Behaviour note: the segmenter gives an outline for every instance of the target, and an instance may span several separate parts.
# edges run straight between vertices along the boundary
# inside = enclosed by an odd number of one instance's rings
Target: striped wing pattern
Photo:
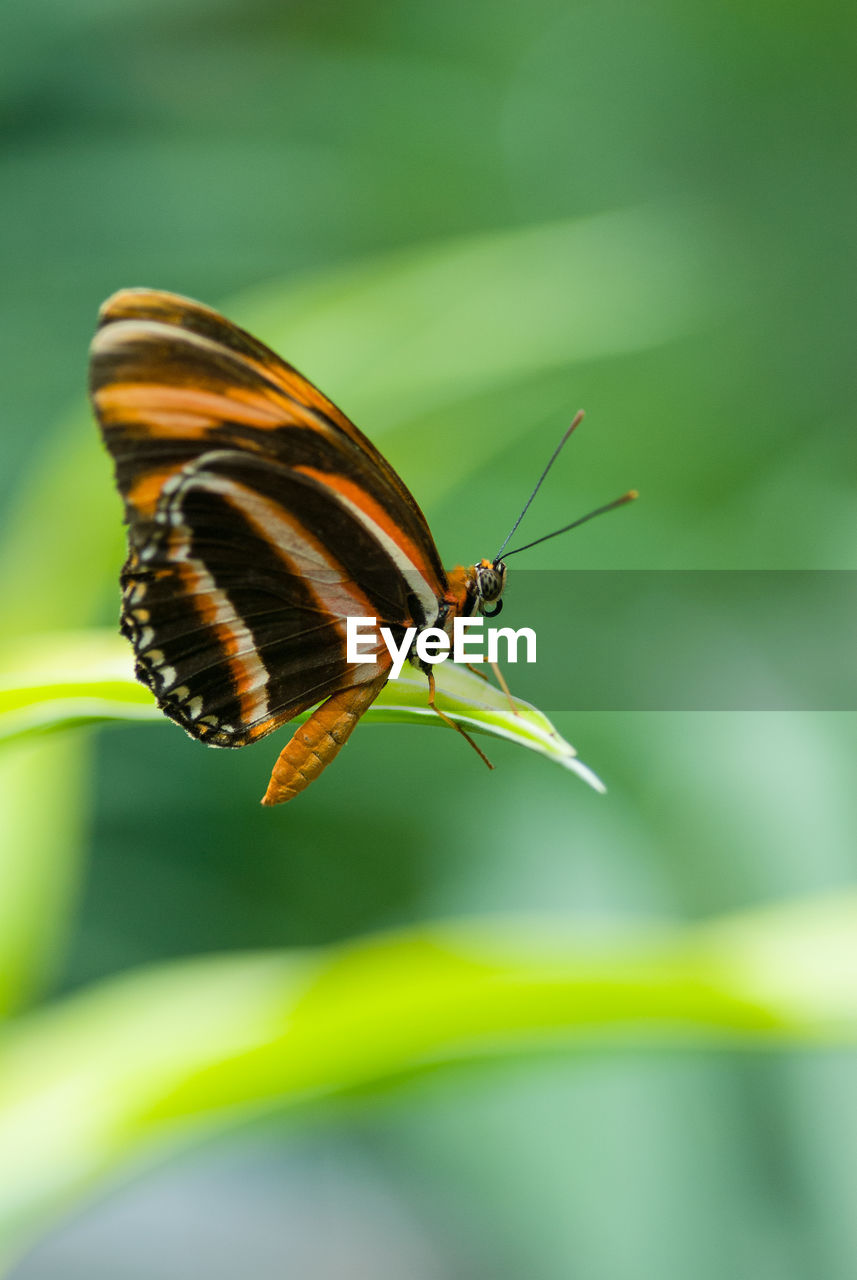
[[[262,344],[214,311],[176,295],[136,288],[118,293],[104,304],[91,352],[91,395],[125,506],[130,553],[122,574],[122,630],[134,644],[139,678],[151,688],[163,710],[194,736],[217,746],[239,746],[258,739],[306,709],[344,689],[377,683],[389,659],[385,649],[376,663],[349,665],[345,658],[345,617],[374,616],[393,629],[433,622],[449,585],[424,517],[400,478],[363,434],[314,386]]]

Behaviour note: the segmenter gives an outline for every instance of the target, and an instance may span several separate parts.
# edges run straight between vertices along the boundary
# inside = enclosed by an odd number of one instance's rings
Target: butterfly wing
[[[236,746],[258,739],[317,702],[349,687],[377,683],[387,651],[377,663],[348,664],[345,655],[345,617],[373,616],[393,628],[434,622],[447,581],[425,519],[401,480],[378,451],[336,407],[290,365],[214,311],[170,293],[126,289],[105,302],[92,348],[91,395],[125,505],[130,552],[123,573],[122,629],[135,646],[138,675],[154,692],[163,710],[192,734],[215,745]]]

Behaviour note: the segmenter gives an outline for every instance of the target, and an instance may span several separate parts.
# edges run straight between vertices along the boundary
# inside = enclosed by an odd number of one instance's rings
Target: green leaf
[[[31,638],[8,655],[0,691],[0,743],[78,726],[112,722],[144,721],[161,722],[163,718],[148,690],[134,679],[130,649],[126,642],[109,631],[88,631]],[[439,702],[445,713],[466,729],[511,741],[543,755],[575,773],[600,792],[604,785],[576,756],[574,748],[560,736],[543,712],[521,700],[515,700],[514,712],[503,692],[482,678],[448,660],[435,668]],[[426,678],[411,669],[386,686],[364,717],[367,722],[443,725],[442,720],[428,707]]]
[[[0,1044],[0,1250],[11,1251],[123,1162],[274,1106],[290,1106],[462,1059],[599,1043],[680,1045],[854,1044],[857,1031],[857,895],[795,905],[699,926],[592,935],[580,921],[519,918],[434,925],[318,951],[235,955],[183,961],[116,978],[18,1021]]]

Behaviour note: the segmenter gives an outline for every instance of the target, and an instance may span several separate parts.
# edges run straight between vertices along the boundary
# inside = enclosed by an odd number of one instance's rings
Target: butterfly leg
[[[387,681],[389,672],[385,671],[376,680],[344,689],[333,695],[317,708],[305,723],[300,725],[277,759],[262,804],[271,806],[289,801],[313,782],[338,753],[347,740],[360,718],[372,703]]]
[[[429,706],[445,723],[462,735],[477,753],[490,770],[495,767],[467,732],[455,721],[444,713],[436,704],[436,689],[432,667],[427,664],[424,668],[429,684]]]
[[[496,662],[491,662],[491,666],[494,672],[496,678],[509,703],[511,710],[517,716],[521,716],[518,707],[509,689],[506,681],[499,666]],[[487,682],[490,678],[479,668],[470,663],[466,663],[467,669]]]
[[[491,665],[498,682],[501,688],[505,694],[513,713],[517,716],[520,716],[520,712],[512,696],[507,683],[497,662],[492,662]]]

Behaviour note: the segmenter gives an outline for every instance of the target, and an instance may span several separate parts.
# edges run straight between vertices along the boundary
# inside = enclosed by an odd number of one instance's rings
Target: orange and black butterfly
[[[372,617],[402,637],[408,628],[440,627],[451,633],[454,616],[499,612],[506,573],[501,557],[445,572],[424,516],[395,470],[347,417],[291,365],[212,309],[177,295],[143,288],[118,292],[103,305],[91,352],[90,393],[125,506],[129,548],[122,574],[121,629],[134,646],[137,677],[153,691],[160,708],[191,735],[213,746],[237,747],[259,740],[309,708],[318,707],[280,752],[262,803],[272,806],[295,797],[331,762],[389,678],[392,659],[380,637],[373,662],[346,661],[346,617]],[[434,708],[434,681],[427,665],[430,703]]]

